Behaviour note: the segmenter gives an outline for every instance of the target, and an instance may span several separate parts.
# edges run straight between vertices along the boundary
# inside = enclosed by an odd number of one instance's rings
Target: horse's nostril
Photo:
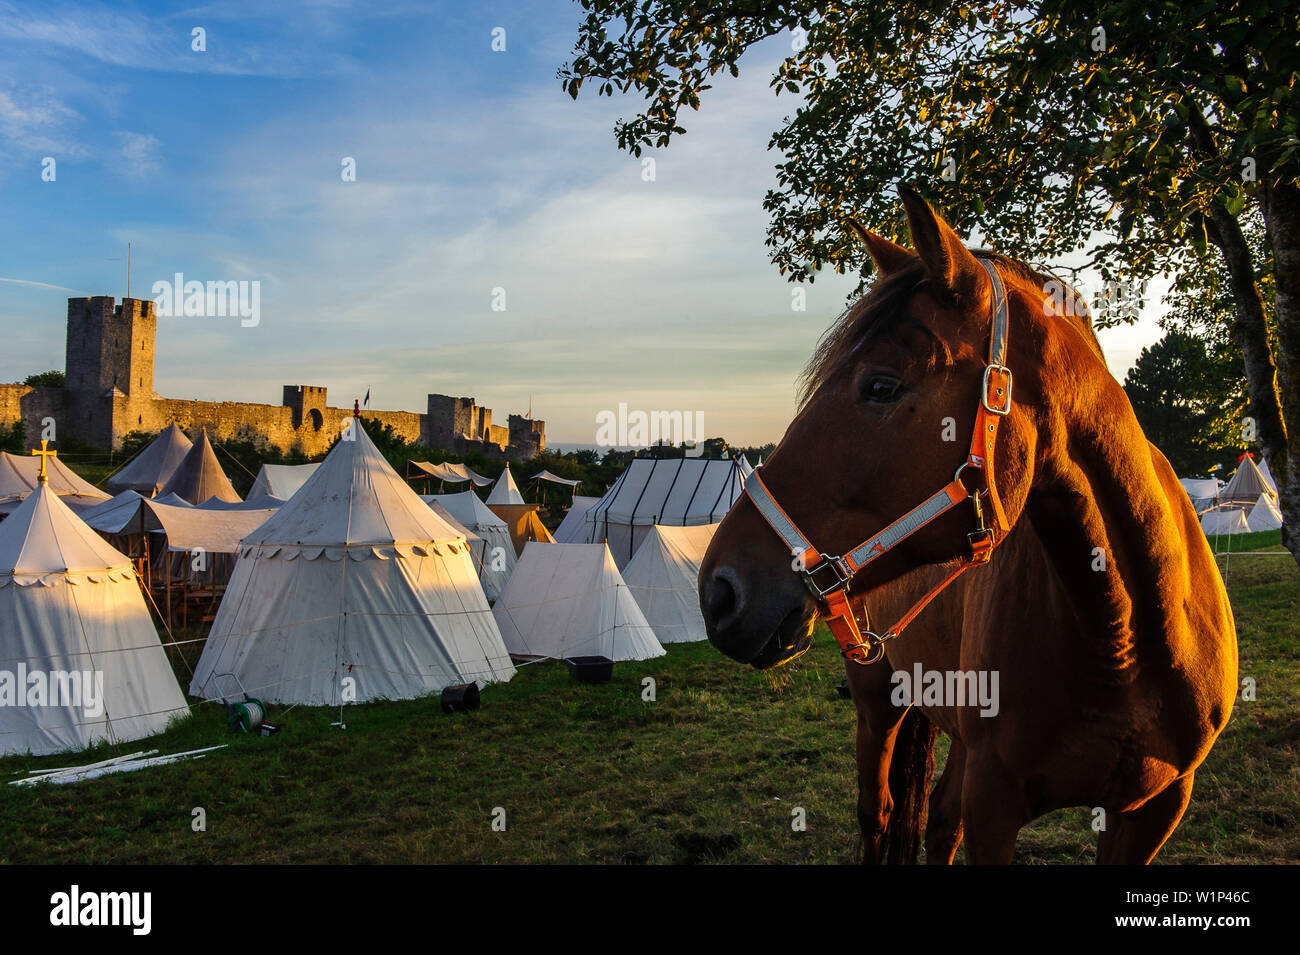
[[[705,612],[709,621],[716,630],[725,630],[738,615],[743,601],[743,594],[738,575],[729,567],[720,567],[713,575],[706,590]]]

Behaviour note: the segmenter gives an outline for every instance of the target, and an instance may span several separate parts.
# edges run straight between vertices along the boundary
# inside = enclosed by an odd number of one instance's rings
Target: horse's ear
[[[937,287],[947,291],[954,298],[959,298],[981,287],[982,268],[962,240],[919,194],[908,185],[900,184],[899,191],[907,217],[913,243],[931,279]]]
[[[913,253],[885,238],[866,229],[853,218],[846,220],[848,226],[856,235],[869,254],[880,277],[883,278],[900,271],[917,258]]]

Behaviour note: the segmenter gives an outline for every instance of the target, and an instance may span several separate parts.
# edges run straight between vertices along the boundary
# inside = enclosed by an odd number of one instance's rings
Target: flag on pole
[[[368,388],[363,402],[366,407],[368,407],[370,400],[370,389]]]

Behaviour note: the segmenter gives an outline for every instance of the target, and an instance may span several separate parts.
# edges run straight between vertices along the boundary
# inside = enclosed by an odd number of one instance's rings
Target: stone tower
[[[155,340],[157,323],[153,301],[126,298],[119,306],[111,296],[97,296],[89,298],[69,298],[65,362],[68,419],[61,426],[95,446],[111,446],[114,442],[114,417],[139,401],[150,402],[154,397]]]

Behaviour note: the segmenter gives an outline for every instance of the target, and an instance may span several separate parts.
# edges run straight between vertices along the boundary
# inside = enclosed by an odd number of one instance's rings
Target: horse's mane
[[[819,342],[800,377],[800,402],[804,403],[841,368],[847,366],[863,347],[885,335],[890,335],[905,325],[929,331],[909,316],[903,306],[909,298],[929,282],[924,266],[918,259],[898,271],[878,280],[865,295],[847,309],[827,331]],[[1049,272],[1042,272],[1020,261],[995,252],[980,249],[971,251],[976,257],[991,261],[1005,274],[1010,274],[1042,288],[1049,282],[1059,283],[1072,301],[1081,301],[1070,284]],[[1076,316],[1077,327],[1104,365],[1105,360],[1085,306],[1082,315]]]

